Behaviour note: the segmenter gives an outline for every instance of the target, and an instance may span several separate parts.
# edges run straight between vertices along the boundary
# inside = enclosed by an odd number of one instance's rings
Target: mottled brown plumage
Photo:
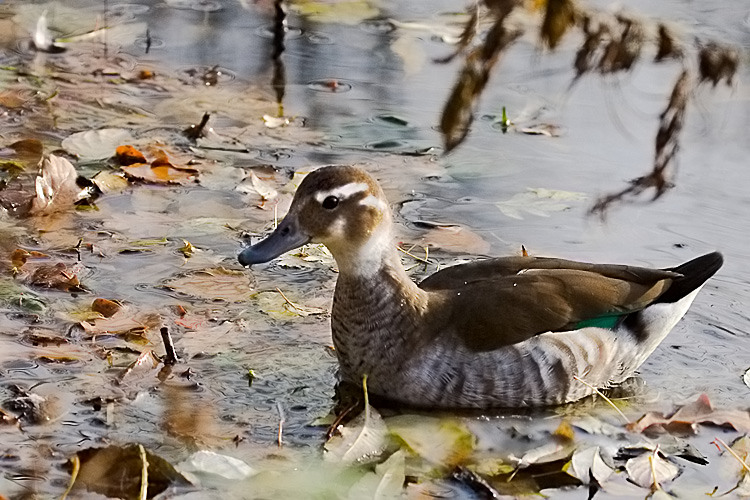
[[[604,387],[624,381],[640,366],[687,310],[703,283],[722,265],[720,253],[709,254],[673,269],[661,270],[618,265],[598,265],[551,258],[513,257],[482,260],[445,269],[425,279],[419,286],[409,280],[391,239],[392,216],[381,188],[365,171],[355,167],[324,167],[312,173],[302,182],[286,217],[270,237],[242,252],[239,258],[244,265],[260,264],[307,242],[323,242],[334,255],[340,271],[334,295],[331,325],[342,379],[356,384],[367,374],[370,392],[398,403],[421,407],[476,408],[560,404],[592,394],[592,387]]]

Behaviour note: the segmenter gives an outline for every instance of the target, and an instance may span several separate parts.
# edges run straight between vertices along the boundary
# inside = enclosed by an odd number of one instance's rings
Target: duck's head
[[[244,249],[238,256],[241,265],[248,266],[269,261],[288,251],[309,243],[324,243],[336,259],[341,270],[350,265],[366,271],[368,264],[380,264],[387,249],[392,247],[390,230],[391,222],[390,208],[379,184],[361,168],[350,166],[330,166],[321,168],[307,175],[298,188],[287,214],[271,235],[258,243]]]

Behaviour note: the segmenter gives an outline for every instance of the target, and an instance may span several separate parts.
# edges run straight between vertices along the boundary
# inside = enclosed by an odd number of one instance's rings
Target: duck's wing
[[[433,294],[435,307],[444,309],[449,316],[450,329],[466,347],[478,351],[491,350],[523,341],[538,334],[550,331],[562,331],[591,326],[613,327],[620,318],[632,312],[642,309],[657,299],[681,275],[671,271],[647,269],[627,266],[597,265],[560,260],[521,257],[505,259],[495,259],[459,266],[465,273],[451,267],[425,280],[420,286]]]
[[[646,268],[624,265],[600,264],[594,264],[555,258],[520,256],[511,256],[473,261],[468,263],[445,268],[425,278],[418,286],[425,290],[433,290],[450,289],[481,281],[494,280],[501,277],[517,275],[522,272],[533,270],[568,270],[589,271],[606,277],[619,279],[642,284],[646,284],[663,279],[678,278],[681,274],[668,270]]]

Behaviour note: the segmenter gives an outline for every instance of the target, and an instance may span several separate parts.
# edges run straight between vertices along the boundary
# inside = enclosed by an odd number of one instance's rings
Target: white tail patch
[[[368,190],[369,188],[368,184],[363,182],[353,182],[325,191],[319,191],[315,193],[315,199],[321,204],[328,196],[334,196],[341,200],[346,199],[356,194],[362,193]]]

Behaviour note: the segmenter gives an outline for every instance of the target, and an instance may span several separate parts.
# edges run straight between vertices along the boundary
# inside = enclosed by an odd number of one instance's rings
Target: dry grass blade
[[[748,473],[750,473],[750,465],[744,460],[729,446],[720,438],[715,438],[715,441],[722,445],[741,465],[743,469]]]
[[[141,474],[141,478],[139,496],[139,500],[147,500],[148,496],[148,467],[149,465],[144,447],[139,443],[138,447],[141,460],[142,464]]]
[[[655,157],[653,169],[649,174],[632,180],[629,187],[618,192],[600,198],[590,210],[590,213],[596,213],[603,215],[612,203],[621,201],[627,197],[637,196],[647,189],[654,188],[653,200],[663,195],[673,184],[669,181],[670,173],[668,169],[672,164],[679,148],[679,136],[684,124],[685,113],[689,95],[689,74],[687,70],[683,70],[672,91],[667,107],[662,113],[660,119],[660,125],[655,142]]]
[[[78,455],[74,455],[70,460],[72,465],[71,476],[68,486],[65,491],[61,497],[61,500],[66,500],[66,499],[72,490],[80,470],[80,459]]]
[[[582,379],[577,376],[573,376],[574,380],[578,381],[594,391],[597,395],[603,398],[620,416],[626,424],[630,424],[631,422],[623,412],[615,405],[611,399],[606,396],[597,388],[586,382]]]

